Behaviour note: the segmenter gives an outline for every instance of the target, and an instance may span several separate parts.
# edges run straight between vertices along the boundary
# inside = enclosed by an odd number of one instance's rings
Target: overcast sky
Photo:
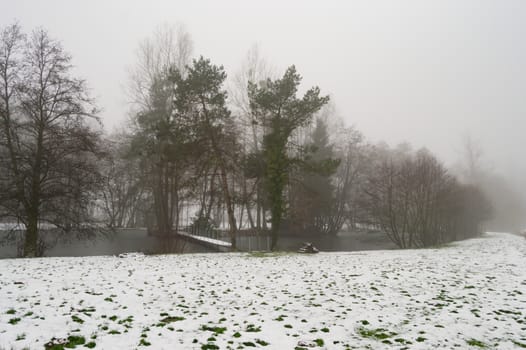
[[[250,47],[257,42],[266,60],[281,70],[294,63],[308,85],[317,85],[333,99],[339,115],[374,141],[384,140],[391,144],[408,141],[416,147],[426,146],[451,165],[458,157],[463,135],[469,134],[482,145],[487,161],[495,168],[512,175],[519,184],[526,181],[526,9],[526,0],[511,0],[361,1],[184,1],[38,0],[1,0],[0,25],[5,26],[16,20],[27,30],[43,25],[72,54],[79,74],[87,80],[103,111],[101,115],[109,130],[124,120],[127,108],[123,87],[127,80],[127,69],[134,64],[134,53],[139,41],[148,36],[161,24],[183,22],[194,39],[196,55],[203,54],[217,64],[223,64],[230,75],[236,72]]]

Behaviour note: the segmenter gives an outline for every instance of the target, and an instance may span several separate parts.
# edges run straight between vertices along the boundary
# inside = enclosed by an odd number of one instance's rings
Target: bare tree
[[[483,151],[479,144],[469,135],[465,135],[463,140],[462,157],[462,167],[461,171],[465,182],[473,184],[478,184],[482,179],[484,175],[485,171],[482,164],[483,156]]]
[[[0,115],[1,119],[0,142],[1,169],[0,176],[0,186],[2,186],[2,191],[0,191],[0,209],[4,209],[0,213],[0,217],[4,217],[19,216],[23,210],[22,204],[18,200],[24,192],[24,178],[19,163],[23,162],[19,157],[17,150],[19,142],[18,137],[21,129],[19,118],[15,116],[15,111],[17,107],[16,88],[19,83],[22,72],[21,64],[25,42],[25,35],[23,34],[19,25],[15,24],[2,29],[0,40],[0,77],[1,81],[0,100]]]
[[[362,188],[367,172],[368,159],[367,156],[367,145],[364,141],[363,135],[354,128],[342,128],[340,132],[340,137],[335,141],[336,155],[341,161],[339,166],[333,178],[335,189],[335,196],[332,211],[332,217],[331,221],[334,232],[338,232],[346,221],[351,228],[355,227],[359,217],[361,216],[359,202]]]
[[[107,225],[111,228],[134,227],[137,225],[138,217],[142,213],[141,221],[144,222],[144,217],[145,213],[141,210],[143,202],[147,201],[145,194],[145,176],[144,171],[141,167],[138,159],[129,156],[129,141],[130,135],[112,135],[105,143],[104,147],[107,153],[102,166],[103,180],[100,193],[101,199],[101,208]]]
[[[476,187],[461,185],[437,159],[428,150],[420,150],[416,153],[408,152],[405,147],[383,155],[383,159],[379,159],[369,175],[364,190],[368,197],[367,208],[373,220],[395,244],[402,248],[427,247],[462,238],[472,237],[480,233],[480,223],[489,218],[490,206],[484,195]]]
[[[134,115],[140,111],[149,110],[153,109],[154,99],[152,95],[152,88],[158,81],[162,77],[166,77],[171,70],[185,71],[186,65],[190,62],[193,52],[193,42],[189,33],[183,24],[172,25],[166,24],[157,28],[151,37],[145,38],[139,45],[136,52],[136,65],[130,70],[127,91]]]
[[[274,76],[274,70],[262,56],[259,46],[254,45],[249,50],[244,61],[241,66],[239,71],[234,76],[229,86],[229,101],[233,108],[233,113],[238,117],[240,125],[244,128],[250,130],[250,137],[246,137],[245,144],[248,145],[247,151],[252,152],[259,152],[263,138],[262,129],[258,122],[257,117],[253,114],[254,112],[250,107],[250,102],[248,94],[248,87],[249,83],[256,84]]]
[[[184,125],[173,118],[174,111],[172,103],[175,86],[170,78],[172,71],[177,71],[184,75],[192,52],[193,44],[189,34],[182,25],[174,27],[165,26],[159,28],[152,37],[144,40],[138,47],[136,68],[130,72],[129,94],[132,107],[132,115],[134,128],[131,146],[132,152],[140,161],[142,166],[147,169],[147,173],[145,185],[153,199],[153,211],[155,218],[155,232],[169,237],[173,230],[178,228],[182,194],[185,187],[184,183],[189,179],[184,176],[188,165],[187,153],[180,148],[185,146],[185,136]]]
[[[248,87],[249,83],[256,84],[274,76],[274,70],[264,58],[258,45],[253,45],[249,50],[239,70],[233,77],[228,87],[229,97],[229,102],[232,107],[233,113],[240,132],[239,140],[243,149],[244,159],[243,163],[248,165],[251,169],[246,169],[240,174],[238,181],[241,187],[241,201],[243,206],[246,210],[248,220],[252,229],[266,227],[265,212],[262,190],[262,174],[256,170],[262,167],[261,150],[263,139],[264,129],[254,112],[250,107],[250,102],[248,94]],[[252,213],[253,209],[253,204],[255,204],[255,211],[256,219],[254,220]]]
[[[3,30],[0,46],[1,56],[1,126],[2,134],[0,147],[5,149],[6,158],[1,163],[6,165],[8,177],[7,186],[8,200],[0,203],[11,216],[25,225],[23,256],[36,256],[42,254],[39,225],[48,223],[64,232],[85,232],[90,219],[89,210],[99,179],[96,159],[99,154],[99,133],[93,128],[98,122],[92,100],[89,96],[84,81],[71,76],[71,56],[65,52],[59,42],[52,40],[44,29],[35,30],[27,41],[16,24]]]

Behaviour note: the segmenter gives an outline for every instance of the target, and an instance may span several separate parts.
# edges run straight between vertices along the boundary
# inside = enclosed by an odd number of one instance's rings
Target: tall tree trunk
[[[215,199],[215,181],[217,170],[217,168],[215,168],[210,180],[210,188],[209,193],[210,191],[210,197],[208,205],[206,209],[205,216],[207,220],[211,218],[212,209]]]
[[[283,196],[284,184],[279,176],[277,176],[272,179],[273,180],[272,185],[273,188],[269,189],[270,204],[271,218],[271,251],[274,251],[277,247],[279,231],[283,216],[283,207],[284,209]]]
[[[255,228],[254,221],[252,215],[250,206],[249,202],[250,200],[249,195],[247,189],[247,181],[245,177],[243,179],[243,189],[242,187],[243,192],[243,196],[244,206],[246,207],[247,215],[248,221],[249,219],[250,228],[253,229]],[[253,189],[251,194],[252,196],[253,191]]]
[[[226,171],[224,165],[220,164],[219,166],[220,170],[220,174],[223,192],[224,197],[226,206],[228,219],[229,223],[229,233],[231,241],[232,250],[236,250],[236,227],[237,229],[235,215],[233,207],[233,202],[230,193],[228,185],[228,181]],[[222,160],[219,161],[222,163]]]
[[[256,203],[256,226],[258,230],[258,231],[262,229],[261,222],[261,186],[259,180],[257,184]]]
[[[168,194],[165,187],[166,180],[163,165],[158,165],[157,183],[154,186],[154,190],[153,192],[154,196],[155,216],[157,220],[157,226],[158,234],[162,236],[166,236],[170,235],[171,227],[172,226],[170,221],[169,212]]]
[[[247,213],[247,217],[249,222],[250,227],[253,231],[256,227],[256,226],[254,222],[253,215],[251,209],[252,209],[249,204],[247,199],[247,201],[245,204],[246,209]]]
[[[173,194],[174,198],[173,197],[174,203],[174,209],[175,213],[174,225],[174,229],[176,233],[179,231],[180,213],[180,207],[181,205],[179,197],[179,193],[177,189],[175,189]]]
[[[271,215],[271,251],[275,250],[277,246],[279,230],[284,214],[285,207],[284,202],[284,193],[288,180],[288,159],[285,153],[285,140],[275,140],[269,139],[267,142],[266,156],[267,164],[266,174],[267,172],[267,180],[265,184],[269,200]]]
[[[42,125],[43,115],[40,115],[41,122],[37,137],[35,161],[33,168],[30,197],[28,205],[26,206],[27,216],[27,223],[24,248],[24,257],[34,257],[39,255],[38,249],[38,224],[40,216],[41,184],[42,161],[43,155],[43,129]]]
[[[276,249],[278,240],[278,236],[279,228],[281,221],[281,211],[277,211],[271,210],[272,214],[271,223],[272,224],[271,231],[271,245],[270,250],[273,251]]]
[[[229,231],[231,242],[231,249],[236,250],[236,234],[237,228],[234,210],[234,205],[229,188],[227,173],[227,163],[223,155],[224,150],[218,140],[221,138],[213,128],[211,123],[207,105],[203,96],[201,96],[201,105],[203,109],[204,116],[206,123],[205,125],[207,133],[211,143],[211,150],[213,153],[218,168],[220,172],[220,177],[229,223]]]
[[[27,213],[28,222],[27,222],[24,245],[24,249],[23,253],[24,257],[37,257],[40,253],[38,250],[38,208],[31,208]]]

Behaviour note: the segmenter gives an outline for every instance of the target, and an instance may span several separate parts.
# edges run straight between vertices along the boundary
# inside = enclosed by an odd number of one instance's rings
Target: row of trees
[[[414,152],[403,146],[395,149],[367,143],[360,133],[336,120],[327,96],[314,87],[299,95],[301,77],[291,65],[279,79],[253,49],[239,73],[228,86],[226,71],[202,56],[193,60],[192,40],[184,28],[162,30],[139,46],[137,66],[130,75],[129,94],[132,105],[129,123],[121,132],[102,137],[94,108],[83,81],[72,77],[69,55],[41,29],[26,38],[16,24],[3,30],[0,45],[0,141],[0,214],[4,221],[15,220],[25,226],[23,255],[28,256],[42,255],[40,229],[44,223],[61,232],[90,233],[104,225],[111,228],[147,226],[152,234],[171,239],[185,225],[225,228],[235,249],[237,231],[268,232],[272,238],[272,249],[277,248],[279,235],[283,233],[298,234],[333,235],[346,226],[350,229],[381,229],[400,247],[422,247],[475,235],[490,212],[486,200],[475,187],[460,184],[435,157],[425,150]],[[185,212],[192,211],[191,223],[181,215]]]
[[[473,237],[480,233],[480,224],[491,217],[491,206],[479,189],[471,185],[460,184],[436,158],[426,150],[415,152],[405,152],[378,156],[372,166],[372,170],[364,185],[364,206],[370,218],[370,223],[379,227],[397,246],[404,248],[433,246],[446,242]]]

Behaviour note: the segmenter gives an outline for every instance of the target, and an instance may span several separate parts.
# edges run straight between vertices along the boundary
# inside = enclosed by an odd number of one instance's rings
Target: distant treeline
[[[414,151],[403,145],[395,148],[368,143],[361,133],[338,120],[328,99],[318,87],[300,90],[301,77],[292,65],[278,79],[253,49],[244,64],[228,85],[225,69],[202,57],[193,59],[191,36],[183,29],[160,31],[139,45],[136,65],[128,85],[132,106],[129,121],[120,132],[109,135],[103,134],[94,104],[83,81],[73,76],[69,54],[42,29],[25,36],[17,24],[1,29],[0,46],[0,220],[21,223],[25,228],[21,241],[23,256],[38,256],[44,253],[40,227],[45,223],[65,234],[93,235],[103,225],[109,228],[147,226],[153,234],[170,238],[183,226],[192,225],[193,232],[226,226],[234,249],[237,230],[268,232],[272,238],[272,250],[276,247],[280,234],[334,235],[341,230],[380,230],[401,248],[425,247],[479,235],[482,223],[491,216],[491,206],[477,187],[461,183],[427,150]]]

